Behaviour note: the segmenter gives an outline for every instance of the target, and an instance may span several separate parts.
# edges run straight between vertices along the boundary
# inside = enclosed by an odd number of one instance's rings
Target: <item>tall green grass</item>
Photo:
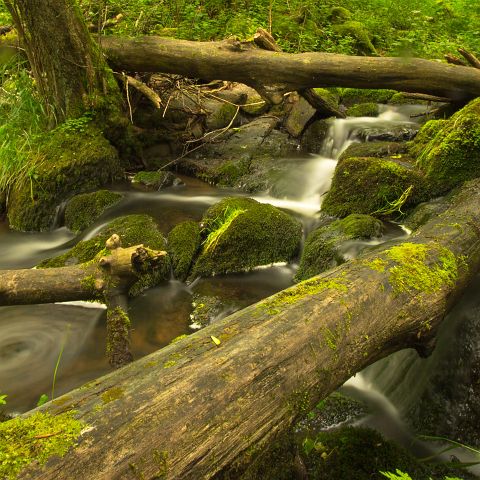
[[[46,123],[44,112],[39,98],[35,90],[34,82],[29,73],[24,62],[14,58],[7,64],[0,67],[0,117],[3,121],[0,125],[0,191],[8,191],[13,182],[22,177],[28,177],[34,175],[29,161],[34,150],[36,141],[44,130]]]

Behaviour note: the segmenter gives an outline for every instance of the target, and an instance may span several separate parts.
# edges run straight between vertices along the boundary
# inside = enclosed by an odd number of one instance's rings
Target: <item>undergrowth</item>
[[[36,140],[46,127],[45,117],[41,103],[35,91],[33,80],[25,67],[25,63],[14,58],[0,68],[0,115],[4,120],[0,127],[0,191],[7,191],[13,182],[24,176],[34,182],[35,172],[28,164],[29,155],[35,147]]]

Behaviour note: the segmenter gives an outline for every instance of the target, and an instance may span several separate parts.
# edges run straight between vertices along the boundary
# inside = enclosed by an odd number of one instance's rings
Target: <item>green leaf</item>
[[[49,401],[49,399],[48,395],[44,394],[42,394],[39,399],[37,403],[37,407],[39,407],[43,405],[44,404]]]
[[[0,405],[4,405],[6,404],[6,400],[5,400],[7,396],[8,395],[3,394],[5,395],[0,395]]]
[[[216,344],[215,345],[219,346],[221,343],[221,341],[216,337],[212,335],[211,336],[212,341]]]

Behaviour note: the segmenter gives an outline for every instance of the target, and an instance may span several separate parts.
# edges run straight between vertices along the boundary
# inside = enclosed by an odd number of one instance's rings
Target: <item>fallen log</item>
[[[445,213],[432,219],[405,243],[386,246],[268,298],[171,345],[67,394],[39,408],[36,412],[58,415],[69,412],[85,424],[77,444],[63,458],[52,457],[44,468],[33,463],[19,478],[52,479],[92,478],[99,479],[159,478],[174,479],[218,479],[233,468],[237,468],[234,478],[240,478],[245,465],[298,417],[306,412],[355,373],[375,361],[399,349],[413,347],[423,355],[429,353],[438,326],[480,264],[480,179],[463,186]]]
[[[0,270],[0,306],[49,303],[82,300],[100,300],[107,305],[107,356],[111,365],[117,368],[133,360],[129,348],[129,321],[127,311],[127,294],[133,284],[138,281],[142,274],[154,271],[167,252],[147,249],[140,245],[121,249],[119,236],[114,234],[106,242],[106,252],[90,263],[57,268],[39,269]]]
[[[128,71],[173,73],[206,80],[221,79],[244,83],[256,88],[260,85],[283,84],[285,92],[317,87],[346,87],[375,89],[388,88],[406,92],[421,93],[450,98],[456,101],[466,100],[480,96],[480,72],[475,69],[415,58],[369,57],[322,53],[307,53],[291,54],[254,48],[251,44],[233,41],[211,42],[198,42],[151,36],[132,39],[123,37],[105,36],[99,39],[110,64],[117,71]]]

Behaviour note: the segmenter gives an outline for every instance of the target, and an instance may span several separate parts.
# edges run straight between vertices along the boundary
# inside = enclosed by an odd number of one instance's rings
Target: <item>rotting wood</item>
[[[89,426],[79,439],[79,444],[62,458],[52,458],[43,469],[33,466],[20,477],[58,480],[76,478],[117,479],[156,478],[191,480],[219,478],[234,465],[241,471],[242,464],[274,440],[275,436],[359,370],[394,351],[411,346],[424,355],[430,352],[438,326],[480,265],[480,179],[463,186],[451,200],[451,207],[421,228],[406,242],[369,253],[244,309],[192,335],[40,407],[41,411],[57,414],[72,410]],[[428,253],[422,262],[439,282],[422,284],[422,276],[414,267],[414,258],[408,255],[402,260],[392,253],[395,246],[401,251],[423,251]],[[212,342],[212,335],[220,340],[219,344]],[[105,445],[116,445],[114,452]]]

